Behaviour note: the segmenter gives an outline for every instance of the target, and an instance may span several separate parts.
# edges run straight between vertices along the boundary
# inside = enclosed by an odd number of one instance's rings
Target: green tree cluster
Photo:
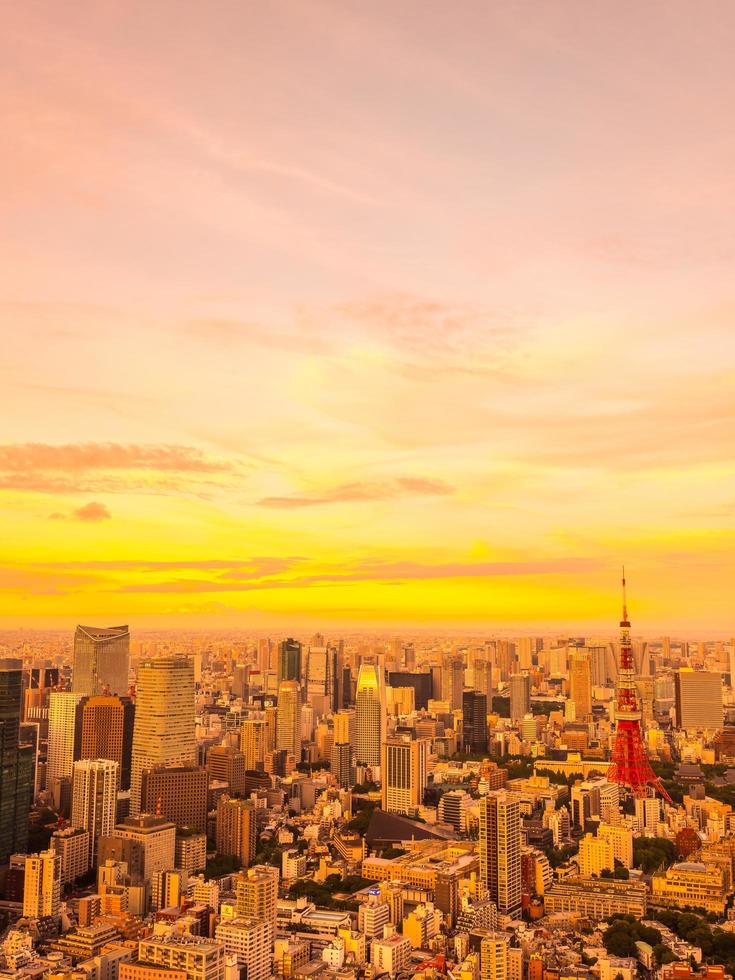
[[[633,957],[637,956],[636,942],[641,941],[647,943],[655,949],[661,942],[661,933],[654,928],[645,926],[633,916],[627,915],[618,915],[611,918],[609,926],[603,934],[603,943],[607,952],[611,955],[621,957]]]
[[[667,868],[673,863],[676,857],[675,847],[672,841],[661,838],[649,838],[643,837],[634,839],[633,846],[634,866],[641,869],[645,874],[650,874],[657,870],[662,865]]]

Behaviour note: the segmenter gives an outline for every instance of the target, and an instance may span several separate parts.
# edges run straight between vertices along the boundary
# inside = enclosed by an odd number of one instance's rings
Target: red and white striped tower
[[[623,590],[623,613],[620,625],[620,657],[618,671],[616,709],[616,731],[611,763],[606,774],[609,780],[627,788],[635,797],[645,797],[657,792],[670,802],[670,798],[652,769],[646,754],[641,731],[641,713],[635,681],[635,668],[630,637],[630,626],[627,609],[625,573],[623,568],[622,586]]]

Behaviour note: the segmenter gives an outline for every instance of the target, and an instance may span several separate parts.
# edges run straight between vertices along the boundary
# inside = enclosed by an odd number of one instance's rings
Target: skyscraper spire
[[[630,622],[628,618],[625,571],[623,566],[622,584],[623,600],[620,641],[620,656],[618,670],[617,693],[615,715],[616,731],[611,764],[606,775],[609,780],[629,788],[635,797],[646,797],[651,790],[659,792],[663,797],[671,802],[660,781],[651,768],[642,739],[641,724],[641,713],[635,679],[635,668],[630,637]]]

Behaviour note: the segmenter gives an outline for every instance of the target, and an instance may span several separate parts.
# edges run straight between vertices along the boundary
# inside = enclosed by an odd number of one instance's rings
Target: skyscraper
[[[442,700],[448,702],[451,710],[462,709],[462,694],[464,687],[464,662],[462,657],[456,655],[446,659],[443,666],[442,677]]]
[[[690,731],[720,729],[723,724],[723,699],[722,676],[718,673],[683,668],[674,672],[676,721],[679,728]]]
[[[240,748],[245,760],[245,770],[250,771],[263,768],[266,749],[266,719],[254,719],[246,718],[242,723],[240,737]]]
[[[584,721],[590,718],[592,714],[592,699],[591,666],[589,656],[586,650],[580,649],[574,649],[570,652],[569,661],[569,696],[575,705],[575,716],[577,721]]]
[[[46,779],[47,789],[53,789],[54,783],[63,778],[71,779],[73,764],[79,753],[79,729],[77,724],[78,714],[77,708],[84,695],[70,692],[51,692],[49,699],[49,728],[47,758]]]
[[[108,759],[116,761],[119,766],[120,789],[126,790],[130,788],[131,758],[134,723],[134,706],[131,700],[126,697],[100,695],[84,698],[80,705],[81,715],[81,743],[79,747],[79,758],[84,759]]]
[[[513,674],[509,679],[510,699],[510,719],[515,722],[520,722],[526,714],[530,712],[531,686],[530,677],[528,673]]]
[[[297,762],[301,759],[301,688],[299,682],[295,680],[285,680],[279,685],[278,696],[276,736],[276,747],[293,754]]]
[[[300,642],[292,638],[288,638],[279,644],[278,667],[278,682],[280,687],[281,682],[289,680],[294,680],[301,683],[302,671],[301,658],[302,650],[302,646]]]
[[[349,742],[335,742],[332,746],[330,755],[331,759],[331,763],[330,770],[338,785],[342,788],[349,788],[351,784],[351,754],[352,750]]]
[[[107,694],[126,695],[129,688],[129,630],[127,626],[101,628],[78,625],[75,632],[73,660],[72,689],[75,693],[88,695]]]
[[[359,668],[356,696],[355,722],[353,730],[353,740],[356,763],[372,766],[381,766],[381,744],[385,740],[386,724],[385,693],[382,667],[378,664],[364,663]]]
[[[184,766],[173,766],[167,765],[144,770],[141,778],[140,811],[146,813],[153,813],[162,815],[180,827],[188,826],[202,832],[207,831],[208,774],[206,769],[194,765]]]
[[[28,839],[28,813],[30,809],[33,777],[33,748],[29,745],[21,745],[19,731],[22,696],[22,660],[0,658],[0,864],[7,864],[11,854],[26,852]]]
[[[316,713],[320,717],[337,707],[338,676],[337,651],[335,647],[325,645],[323,646],[310,646],[308,650],[306,676],[306,693],[307,701],[312,704]]]
[[[414,811],[422,804],[427,781],[428,741],[424,739],[415,739],[389,738],[383,745],[383,756],[381,772],[382,798],[382,808],[389,812],[405,814]]]
[[[100,836],[110,836],[115,824],[117,791],[119,775],[119,767],[117,761],[101,759],[84,759],[75,762],[73,768],[71,821],[73,827],[82,828],[89,832],[89,865],[94,866],[97,862],[97,847]]]
[[[490,899],[495,903],[500,914],[514,916],[521,911],[521,826],[519,797],[504,790],[496,790],[489,793],[480,800],[479,841],[481,879],[488,889]]]
[[[471,753],[485,753],[488,749],[487,699],[486,694],[473,690],[464,690],[463,695],[463,742],[465,751]]]
[[[144,770],[162,766],[181,766],[194,765],[196,760],[195,727],[195,688],[193,663],[190,658],[167,657],[155,660],[142,661],[138,666],[136,704],[132,751],[130,816],[136,816],[140,811],[142,774]]]

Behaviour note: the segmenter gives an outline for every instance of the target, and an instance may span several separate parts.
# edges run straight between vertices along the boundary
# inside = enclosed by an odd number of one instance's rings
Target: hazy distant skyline
[[[1,102],[4,110],[0,395],[0,627],[124,621],[145,626],[350,628],[547,628],[555,623],[615,632],[620,564],[628,566],[634,631],[733,633],[735,477],[735,140],[730,119],[735,97],[735,8],[729,3],[385,3],[110,2],[80,6],[42,2],[4,4]]]

